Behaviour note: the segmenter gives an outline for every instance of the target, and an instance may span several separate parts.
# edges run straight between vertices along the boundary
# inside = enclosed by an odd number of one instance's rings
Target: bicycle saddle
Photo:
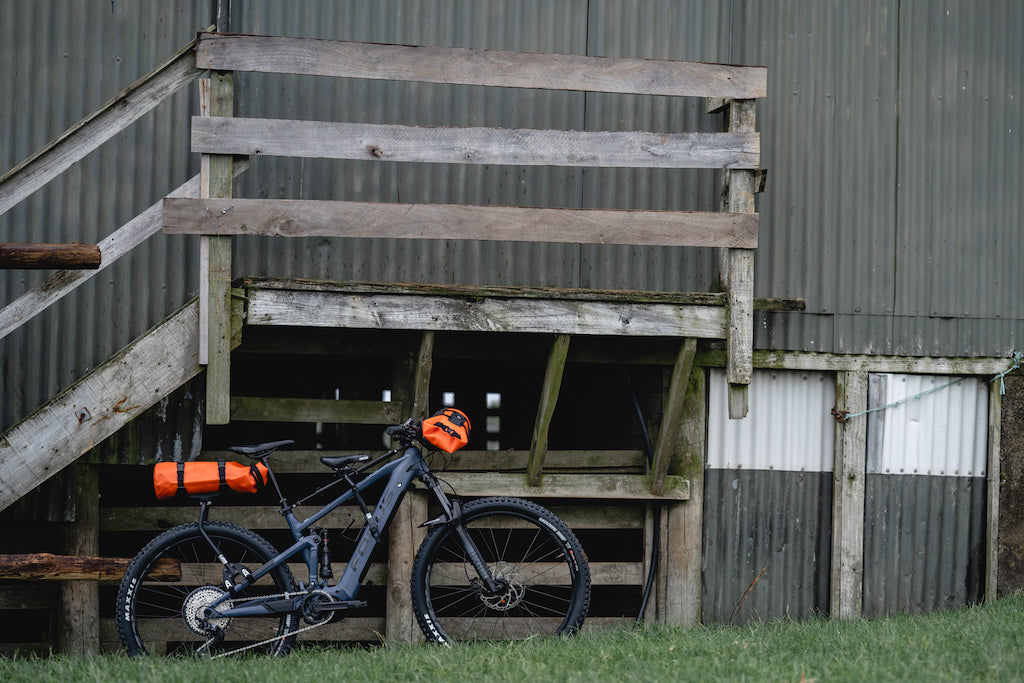
[[[233,446],[226,447],[228,451],[255,457],[267,454],[283,446],[294,444],[294,440],[281,440],[253,445]]]
[[[323,464],[333,469],[338,469],[354,463],[359,463],[368,461],[372,457],[368,454],[358,454],[360,455],[337,456],[323,456],[319,459]]]

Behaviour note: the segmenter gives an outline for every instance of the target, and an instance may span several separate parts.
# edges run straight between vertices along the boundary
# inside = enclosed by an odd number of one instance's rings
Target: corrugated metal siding
[[[947,608],[960,607],[978,602],[984,595],[984,567],[986,482],[978,477],[936,477],[905,475],[867,475],[865,498],[865,538],[863,615],[869,617],[905,612],[920,613]]]
[[[705,488],[701,610],[703,623],[733,623],[784,618],[799,618],[828,613],[831,555],[832,473],[773,471],[721,470],[709,469],[705,477]]]
[[[903,401],[899,405],[869,413],[867,472],[873,474],[914,474],[928,476],[967,477],[984,477],[986,473],[988,426],[988,388],[986,382],[978,379],[928,375],[884,374],[869,374],[869,408],[873,409]]]
[[[0,98],[0,168],[12,168],[174,53],[212,22],[212,12],[201,3],[177,1],[158,5],[118,2],[67,3],[52,0],[28,3],[0,0],[0,73],[5,73],[4,98]],[[10,426],[196,295],[196,247],[187,239],[159,235],[0,342],[0,430]],[[187,88],[0,218],[0,240],[16,242],[97,242],[198,171],[198,163],[188,152],[187,121],[195,107],[195,90]],[[0,304],[8,303],[49,276],[47,271],[0,270]]]
[[[707,467],[714,469],[773,470],[828,472],[833,470],[834,421],[829,412],[835,405],[835,379],[833,373],[768,371],[755,370],[749,393],[749,416],[742,420],[730,420],[728,414],[728,388],[724,371],[715,369],[710,372]]]
[[[901,183],[898,219],[896,314],[972,318],[1024,317],[1024,269],[1019,267],[1024,248],[1019,216],[1024,215],[1024,195],[1017,190],[1024,180],[1024,109],[1021,74],[1024,67],[1024,4],[1004,1],[983,7],[969,0],[938,3],[903,2],[900,26],[900,104],[899,159]]]
[[[828,413],[835,401],[835,380],[831,374],[819,373],[755,371],[750,393],[750,415],[742,421],[728,420],[725,372],[714,370],[709,380],[708,455],[704,494],[703,621],[707,623],[808,616],[829,611],[834,421]],[[754,587],[745,600],[743,595],[753,583]]]
[[[867,438],[867,472],[865,504],[864,614],[871,617],[903,611],[922,612],[974,603],[983,596],[988,393],[986,383],[969,377],[950,386],[951,377],[919,375],[873,374],[869,376],[869,407],[875,408],[906,399],[906,403],[869,414]]]
[[[757,111],[768,187],[758,201],[763,220],[754,291],[760,296],[807,296],[807,314],[764,314],[757,343],[776,348],[895,354],[1003,355],[1024,338],[1021,230],[1024,116],[1018,74],[1024,70],[1024,8],[1016,1],[930,3],[906,0],[757,2],[753,0],[573,0],[561,3],[461,0],[283,3],[249,0],[233,3],[235,31],[330,38],[763,64],[769,67],[769,94]],[[10,75],[0,109],[0,168],[12,167],[174,52],[213,20],[213,1],[178,0],[156,4],[0,0],[0,71]],[[251,239],[236,243],[237,272],[250,275],[688,290],[707,289],[715,279],[714,255],[708,250],[432,242]],[[699,101],[358,81],[244,74],[238,76],[240,115],[539,127],[703,130],[716,128],[721,116],[701,114]],[[439,167],[348,162],[257,159],[240,188],[244,195],[555,206],[635,206],[639,208],[717,208],[717,173]],[[9,426],[178,307],[196,289],[196,239],[158,237],[0,343],[0,429]],[[0,233],[8,241],[96,241],[197,171],[197,160],[188,150],[188,116],[196,110],[195,88],[190,88],[1,218]],[[46,273],[0,272],[0,301],[5,303],[41,281]]]

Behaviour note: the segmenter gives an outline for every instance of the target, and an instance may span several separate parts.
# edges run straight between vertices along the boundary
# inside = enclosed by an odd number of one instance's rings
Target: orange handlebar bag
[[[446,408],[436,413],[422,422],[422,433],[427,442],[446,452],[452,453],[468,444],[471,433],[471,424],[465,413],[456,408]]]
[[[223,492],[228,490],[245,493],[254,493],[262,489],[268,481],[268,468],[262,463],[247,465],[236,462],[222,461],[204,462],[162,462],[155,465],[153,478],[156,497],[161,500],[183,495]]]

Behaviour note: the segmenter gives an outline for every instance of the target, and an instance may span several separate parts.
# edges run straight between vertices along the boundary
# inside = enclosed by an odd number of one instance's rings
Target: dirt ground
[[[1000,478],[998,591],[1000,595],[1024,587],[1024,369],[1016,371],[1006,378],[1006,393],[1002,398]]]

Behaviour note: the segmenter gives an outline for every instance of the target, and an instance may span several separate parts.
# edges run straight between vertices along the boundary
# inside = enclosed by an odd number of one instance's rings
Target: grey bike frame
[[[318,537],[303,533],[329,513],[354,498],[357,491],[361,492],[386,478],[387,484],[372,513],[372,519],[367,519],[357,541],[355,550],[338,582],[333,586],[322,588],[325,592],[342,601],[355,600],[363,577],[379,541],[379,536],[389,525],[394,513],[414,479],[418,477],[425,482],[442,507],[443,515],[431,523],[448,523],[458,516],[457,509],[439,487],[417,447],[409,446],[398,459],[387,463],[303,521],[298,520],[291,508],[284,508],[284,515],[295,543],[261,566],[221,598],[208,606],[224,617],[264,616],[296,610],[302,597],[294,599],[275,597],[250,599],[224,610],[217,609],[218,605],[231,598],[297,554],[301,554],[307,564],[310,585],[319,584],[317,549]],[[491,584],[491,574],[465,530],[460,527],[459,533],[476,568],[485,584]],[[378,535],[373,534],[375,523]]]

